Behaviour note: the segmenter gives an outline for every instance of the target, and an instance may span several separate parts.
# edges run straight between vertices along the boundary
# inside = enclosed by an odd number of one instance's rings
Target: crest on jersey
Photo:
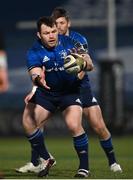
[[[59,53],[60,57],[63,59],[67,56],[67,52],[65,50],[61,50]]]

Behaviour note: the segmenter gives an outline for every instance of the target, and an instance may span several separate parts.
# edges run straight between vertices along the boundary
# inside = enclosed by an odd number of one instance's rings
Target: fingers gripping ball
[[[84,62],[82,56],[78,55],[73,56],[75,55],[68,55],[64,60],[64,69],[65,69],[67,73],[73,74],[77,74],[81,71],[82,71],[84,64]]]

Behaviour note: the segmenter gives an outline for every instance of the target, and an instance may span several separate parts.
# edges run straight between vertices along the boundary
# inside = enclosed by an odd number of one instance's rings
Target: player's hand
[[[85,71],[82,71],[77,74],[78,79],[82,80],[85,74]]]
[[[85,63],[84,65],[84,69],[88,71],[92,71],[94,68],[94,66],[91,58],[89,54],[85,53],[86,54],[82,54],[83,59]]]
[[[77,53],[78,53],[76,48],[73,48],[68,50],[69,52],[69,54],[73,54],[74,52],[74,54]]]
[[[36,67],[32,69],[29,71],[29,72],[34,85],[38,87],[47,88],[45,89],[50,89],[50,88],[47,84],[45,80],[45,67],[39,68],[41,67]]]
[[[79,58],[79,59],[84,61],[84,54],[79,53],[78,50],[79,49],[73,48],[68,50],[70,51],[69,52],[75,59]]]
[[[93,70],[94,66],[91,58],[89,54],[85,53],[81,54],[75,53],[71,53],[71,55],[73,55],[77,60],[78,58],[80,62],[83,61],[84,62],[83,69],[81,70],[85,71],[89,71]],[[78,75],[81,76],[81,78],[83,73],[82,73]]]
[[[71,48],[73,49],[69,49],[70,54],[74,54],[72,53],[76,54],[80,54],[78,55],[85,54],[87,53],[87,50],[86,50],[82,48],[83,49],[79,48]]]
[[[80,65],[82,65],[81,68],[80,72],[78,74],[78,78],[81,79],[82,79],[85,73],[81,71],[86,71],[87,69],[88,71],[87,66],[90,62],[87,63],[89,56],[88,54],[81,54],[75,53],[71,53],[72,56],[77,60]],[[92,60],[91,63],[92,65]],[[80,73],[81,72],[83,73]]]
[[[31,91],[25,98],[24,100],[25,104],[29,104],[28,103],[33,96],[34,94],[35,93]]]
[[[50,88],[46,83],[45,79],[42,77],[38,75],[35,79],[35,85],[48,89],[50,89]]]
[[[72,52],[71,54],[75,59],[80,58],[82,61],[83,59],[82,55],[79,54],[75,52],[75,53]]]
[[[47,89],[51,89],[50,88],[47,84],[45,80],[45,69],[46,68],[42,67],[42,71],[40,76],[40,80],[38,81],[40,81],[40,85],[45,88]]]

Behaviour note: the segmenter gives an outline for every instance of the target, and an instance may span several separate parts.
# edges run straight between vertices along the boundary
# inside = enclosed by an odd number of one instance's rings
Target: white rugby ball
[[[79,65],[77,60],[74,56],[70,55],[69,55],[65,57],[67,58],[64,59],[64,68],[66,71],[67,72],[71,74],[76,74],[81,71],[81,68],[80,63]]]

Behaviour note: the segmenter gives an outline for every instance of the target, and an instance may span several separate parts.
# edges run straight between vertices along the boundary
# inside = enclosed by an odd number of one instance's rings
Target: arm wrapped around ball
[[[83,56],[82,57],[85,63],[84,66],[84,71],[92,71],[94,68],[94,66],[91,58],[89,54],[85,53],[81,55]]]

